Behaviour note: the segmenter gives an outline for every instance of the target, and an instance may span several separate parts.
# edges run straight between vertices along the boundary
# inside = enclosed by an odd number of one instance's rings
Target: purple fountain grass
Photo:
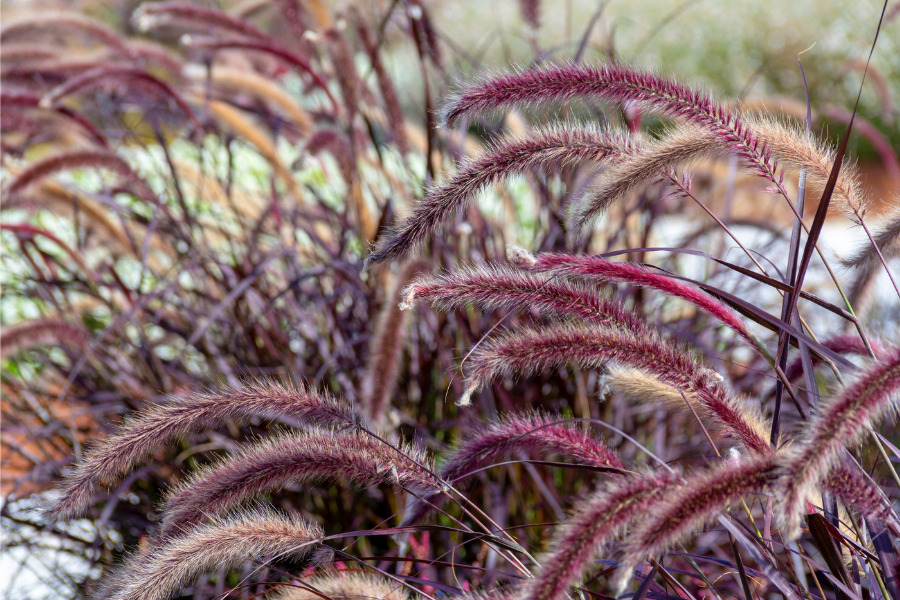
[[[725,148],[737,154],[749,167],[781,188],[781,177],[764,143],[738,113],[714,101],[707,95],[671,80],[624,65],[601,65],[596,67],[568,64],[501,75],[464,88],[446,104],[443,114],[444,121],[451,124],[468,114],[512,107],[528,103],[567,100],[578,98],[601,98],[621,102],[632,102],[645,111],[660,113],[692,123],[703,128],[717,137]]]
[[[548,315],[560,318],[575,317],[581,320],[637,332],[647,331],[647,326],[640,316],[622,307],[620,303],[605,298],[592,288],[557,278],[496,265],[484,267],[472,267],[441,275],[420,277],[404,289],[401,308],[409,309],[417,299],[429,301],[444,310],[451,310],[464,307],[470,303],[491,309],[537,310],[541,315]]]
[[[648,510],[660,496],[664,496],[681,481],[680,475],[671,471],[658,471],[650,474],[632,476],[611,482],[590,496],[576,502],[574,513],[554,534],[548,552],[539,558],[540,570],[533,579],[527,580],[516,597],[522,600],[562,600],[571,586],[581,578],[597,553],[628,525],[642,517],[648,517]]]
[[[806,134],[802,128],[796,125],[786,124],[764,116],[754,116],[747,119],[748,124],[763,142],[767,150],[776,161],[799,170],[806,167],[807,186],[820,190],[824,189],[835,161],[835,152],[821,141]],[[850,218],[856,220],[861,219],[871,202],[862,191],[858,169],[848,159],[844,159],[837,181],[832,199],[835,205],[841,207]]]
[[[0,34],[6,47],[18,38],[31,36],[35,34],[44,35],[49,32],[53,33],[55,37],[76,33],[86,37],[128,55],[128,45],[126,41],[120,34],[97,20],[88,18],[74,12],[36,11],[25,17],[13,19],[5,22],[0,30]],[[4,61],[7,55],[4,49]]]
[[[298,518],[283,516],[271,511],[243,511],[232,518],[215,519],[210,523],[187,530],[184,534],[159,540],[158,545],[137,553],[124,566],[106,587],[109,600],[166,600],[182,587],[202,574],[222,568],[240,567],[250,561],[270,560],[276,558],[302,558],[316,548],[323,535],[322,529]]]
[[[840,464],[831,469],[823,481],[823,485],[852,512],[867,518],[883,522],[891,519],[896,523],[900,524],[891,502],[882,489],[857,467],[846,464]]]
[[[705,423],[709,421],[716,425],[713,429],[728,437],[728,432],[718,425],[718,419],[704,404],[697,395],[688,394],[663,381],[658,377],[645,370],[611,364],[603,375],[602,382],[605,388],[618,394],[628,402],[635,405],[645,404],[649,401],[659,402],[673,411],[684,412],[693,418],[693,412],[697,413]],[[729,401],[729,408],[734,414],[734,418],[739,419],[743,422],[742,430],[755,432],[756,438],[751,449],[755,452],[762,450],[764,455],[771,455],[771,448],[767,446],[763,449],[757,442],[767,438],[772,427],[751,400],[743,398],[735,398]]]
[[[79,169],[102,169],[116,173],[131,182],[137,182],[140,186],[140,197],[145,200],[155,201],[155,197],[133,170],[129,164],[113,152],[103,149],[78,149],[54,154],[38,161],[28,166],[9,181],[4,190],[4,196],[14,196],[25,191],[31,186],[46,178],[61,172]]]
[[[392,140],[401,156],[408,154],[410,150],[409,142],[405,127],[405,121],[401,105],[398,98],[397,90],[383,61],[375,35],[368,23],[364,20],[357,6],[351,5],[350,14],[361,43],[367,55],[384,103],[387,121]]]
[[[96,279],[96,276],[84,260],[81,253],[77,252],[57,236],[47,230],[36,227],[26,223],[18,224],[4,223],[0,223],[0,230],[10,231],[15,233],[21,239],[26,239],[31,240],[37,237],[42,237],[51,241],[64,251],[92,281]]]
[[[185,29],[197,30],[205,33],[212,29],[218,30],[264,40],[272,40],[271,36],[265,33],[245,20],[234,17],[225,12],[195,4],[176,2],[153,2],[141,4],[133,14],[132,21],[137,28],[142,31],[149,31],[163,26],[170,27],[176,26]]]
[[[896,242],[900,237],[900,214],[890,218],[878,228],[873,237],[875,245],[868,243],[854,255],[842,261],[845,266],[853,268],[865,268],[870,265],[881,264],[875,247],[882,252],[886,258],[897,254]]]
[[[847,355],[868,356],[868,350],[864,341],[857,335],[840,335],[826,339],[821,342],[824,347],[842,355]],[[785,375],[788,380],[793,380],[800,376],[802,372],[802,361],[799,356],[785,368]],[[880,355],[884,350],[884,346],[876,340],[870,340],[869,342],[876,355]],[[815,354],[811,354],[811,358],[814,365],[822,360]]]
[[[244,422],[256,417],[281,420],[295,425],[306,424],[336,427],[354,427],[358,422],[358,417],[349,404],[326,393],[316,393],[302,385],[285,387],[274,383],[259,382],[214,393],[197,393],[184,397],[173,397],[170,402],[152,405],[133,421],[92,449],[69,479],[60,497],[48,513],[52,519],[69,518],[83,512],[91,504],[96,484],[113,485],[156,451],[192,432],[216,426],[229,419]]]
[[[872,424],[883,419],[895,417],[900,409],[900,347],[887,347],[879,360],[873,361],[863,373],[834,398],[820,405],[819,410],[809,422],[799,443],[790,449],[782,463],[782,475],[780,481],[779,510],[787,539],[796,539],[800,533],[800,520],[807,495],[812,493],[831,467],[838,463],[845,446],[858,443]]]
[[[9,110],[36,108],[40,107],[41,96],[34,92],[23,90],[9,90],[5,89],[0,92],[0,107],[9,114]],[[107,140],[92,122],[77,112],[65,106],[57,106],[50,109],[56,113],[76,123],[87,132],[93,142],[103,149],[108,147]],[[2,60],[6,61],[6,53],[4,52]],[[33,67],[31,67],[32,73],[28,76],[34,76]]]
[[[726,437],[738,439],[753,453],[764,455],[772,452],[768,442],[745,417],[745,412],[726,391],[718,374],[700,365],[685,352],[654,336],[638,335],[597,327],[563,325],[521,330],[493,339],[476,350],[470,359],[470,365],[466,370],[466,385],[460,404],[469,403],[471,395],[487,382],[497,376],[519,373],[528,373],[564,365],[575,365],[585,369],[601,368],[609,362],[646,371],[665,383],[684,393],[688,398],[697,397],[699,405]]]
[[[340,88],[344,107],[351,118],[359,111],[360,79],[356,69],[354,51],[343,31],[336,28],[329,28],[323,33],[324,45],[331,58],[334,68],[334,74]]]
[[[557,253],[542,253],[535,256],[534,270],[556,274],[575,276],[611,282],[621,282],[657,290],[667,295],[683,299],[711,315],[731,329],[755,349],[763,349],[762,343],[751,334],[741,319],[728,307],[689,284],[680,281],[675,278],[636,264],[606,260],[598,257]]]
[[[748,495],[768,492],[777,478],[774,456],[765,457],[738,461],[730,460],[706,472],[686,474],[683,483],[672,486],[666,493],[657,496],[629,535],[624,554],[611,584],[616,596],[621,596],[632,576],[634,569],[646,556],[658,554],[713,520],[727,510],[730,505]]]
[[[424,260],[415,260],[405,265],[386,295],[385,304],[378,317],[370,345],[367,363],[360,389],[360,408],[362,412],[376,428],[384,423],[387,411],[397,386],[397,382],[401,368],[401,361],[409,318],[409,312],[401,310],[398,303],[400,292],[416,275],[431,268],[431,262]]]
[[[405,588],[397,582],[390,579],[369,574],[351,573],[341,573],[335,576],[319,576],[303,582],[303,586],[293,585],[284,586],[280,591],[266,596],[266,600],[319,600],[323,598],[341,600],[361,600],[365,599],[392,600],[407,600],[409,596]]]
[[[503,456],[519,451],[538,456],[557,455],[580,464],[607,469],[624,470],[624,466],[616,454],[601,440],[571,423],[560,423],[558,417],[539,413],[522,413],[507,415],[498,422],[492,424],[469,436],[451,453],[439,472],[441,479],[455,486],[472,474],[490,465]],[[427,496],[413,499],[408,506],[403,524],[408,525],[418,524],[446,499],[446,495],[439,491]]]
[[[0,346],[3,350],[3,354],[8,357],[21,350],[38,346],[64,344],[82,352],[87,348],[91,335],[89,330],[80,324],[57,318],[47,318],[28,321],[0,329]]]
[[[438,228],[460,212],[485,187],[504,178],[536,169],[557,169],[565,165],[583,161],[598,161],[632,151],[633,143],[627,136],[597,128],[557,126],[533,131],[522,137],[509,137],[495,144],[478,157],[464,161],[455,175],[439,187],[431,189],[423,200],[419,202],[407,220],[392,236],[381,243],[379,248],[366,259],[374,263],[401,258],[422,244],[436,232]]]
[[[438,40],[438,36],[430,17],[428,8],[422,0],[410,0],[408,14],[413,36],[421,56],[427,56],[436,67],[442,69],[443,61],[442,54]]]
[[[339,104],[330,91],[328,83],[321,73],[314,69],[305,58],[285,48],[270,38],[262,39],[242,37],[225,38],[200,36],[192,36],[181,39],[182,45],[186,47],[210,50],[240,49],[256,51],[273,56],[302,72],[308,74],[315,85],[325,93],[335,110],[340,111]]]
[[[879,267],[887,268],[886,261],[896,257],[900,251],[900,244],[897,243],[900,238],[900,213],[882,224],[866,244],[852,256],[841,262],[848,267],[855,268],[857,272],[852,284],[847,294],[849,301],[857,310],[861,309],[872,286],[876,279],[876,275],[880,272]],[[896,286],[896,281],[888,269],[888,275]]]
[[[169,84],[141,68],[114,65],[95,68],[75,76],[52,90],[42,99],[41,106],[49,108],[54,106],[68,96],[88,90],[108,85],[117,80],[128,79],[161,93],[165,97],[171,99],[189,120],[196,131],[202,131],[200,123],[187,101]]]
[[[280,490],[289,483],[332,482],[347,482],[360,487],[382,484],[391,485],[426,493],[442,488],[442,483],[432,473],[430,462],[421,450],[404,446],[398,451],[360,430],[340,434],[330,430],[311,430],[296,434],[266,440],[244,449],[238,454],[200,471],[170,494],[165,504],[162,535],[170,535],[202,520],[206,515],[222,513],[251,499],[258,494]]]
[[[652,143],[642,145],[640,149],[615,161],[592,183],[575,207],[573,217],[575,231],[583,232],[590,222],[603,213],[611,206],[620,202],[666,176],[677,167],[696,161],[723,154],[727,151],[714,135],[692,125],[671,129],[663,138]]]

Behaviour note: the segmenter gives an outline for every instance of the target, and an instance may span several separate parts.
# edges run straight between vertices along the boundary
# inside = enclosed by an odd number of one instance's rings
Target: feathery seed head
[[[645,556],[659,553],[711,521],[724,512],[733,503],[745,496],[769,491],[776,478],[775,457],[770,455],[765,457],[738,461],[727,461],[707,472],[685,475],[684,482],[673,486],[667,493],[656,497],[652,507],[648,507],[645,518],[638,523],[630,534],[625,553],[611,582],[616,596],[622,596],[635,568]]]
[[[229,518],[214,518],[211,523],[186,530],[183,534],[160,539],[155,546],[137,553],[124,565],[108,587],[111,600],[164,600],[201,574],[223,567],[238,567],[250,560],[281,557],[301,558],[314,549],[323,534],[318,527],[296,518],[279,515],[271,511],[257,511],[244,512]]]
[[[170,494],[165,504],[163,534],[175,532],[200,521],[207,515],[220,514],[251,499],[259,493],[279,491],[288,483],[345,482],[360,487],[382,484],[430,492],[441,487],[441,481],[434,476],[430,461],[421,450],[403,445],[397,451],[366,433],[354,430],[343,433],[326,430],[309,430],[301,433],[267,440],[245,448],[238,454],[200,471]]]
[[[647,326],[639,316],[623,308],[620,303],[605,298],[590,287],[535,272],[524,271],[496,265],[492,266],[463,268],[453,272],[435,276],[427,275],[418,278],[404,289],[402,308],[409,308],[416,299],[426,299],[446,311],[464,307],[471,303],[489,309],[512,309],[536,311],[557,319],[576,318],[581,320],[634,332],[647,331]]]
[[[287,585],[277,592],[266,596],[266,600],[320,600],[322,597],[337,600],[407,600],[409,595],[402,585],[385,577],[377,576],[373,574],[345,573],[340,573],[334,576],[319,576],[305,582],[301,585]]]
[[[519,596],[523,600],[560,600],[565,597],[568,590],[581,577],[596,554],[628,525],[649,514],[648,510],[660,496],[668,493],[681,479],[677,473],[670,471],[658,471],[649,474],[631,476],[611,481],[596,492],[576,503],[574,513],[565,524],[557,529],[550,544],[550,550],[538,560],[542,567],[534,578],[526,581]]]
[[[557,418],[539,413],[510,414],[498,422],[488,426],[469,436],[452,452],[439,472],[441,479],[455,486],[473,472],[478,472],[503,456],[519,451],[538,456],[556,455],[586,465],[603,468],[624,469],[623,465],[614,452],[602,441],[571,423],[559,423]],[[404,525],[417,524],[447,497],[439,491],[426,497],[414,499],[407,507]]]
[[[508,177],[538,169],[556,168],[563,165],[586,161],[596,162],[612,156],[618,156],[632,151],[633,144],[626,135],[594,128],[550,127],[529,132],[527,136],[506,138],[492,146],[479,157],[464,161],[455,174],[442,185],[429,190],[425,198],[419,202],[404,224],[388,239],[382,241],[378,249],[367,259],[375,263],[402,258],[433,236],[440,227],[461,211],[487,186]]]
[[[274,383],[256,382],[237,388],[172,398],[166,403],[152,405],[132,421],[92,449],[68,481],[62,495],[47,514],[53,519],[68,518],[84,511],[91,504],[96,484],[113,485],[130,471],[160,448],[195,431],[216,426],[230,418],[245,422],[254,417],[275,419],[294,424],[311,424],[336,427],[353,427],[359,419],[350,405],[327,394],[316,393],[301,385],[284,387]]]
[[[821,404],[818,411],[810,421],[799,443],[793,446],[782,461],[782,473],[780,481],[779,510],[787,538],[794,539],[800,535],[800,522],[806,497],[815,492],[818,484],[837,463],[845,446],[856,444],[873,423],[885,418],[895,418],[900,408],[900,347],[892,346],[886,348],[880,359],[875,361],[839,394],[832,399]]]

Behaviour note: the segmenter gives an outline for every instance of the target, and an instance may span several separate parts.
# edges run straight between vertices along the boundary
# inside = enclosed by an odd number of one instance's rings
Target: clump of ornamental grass
[[[46,184],[72,188],[71,210],[86,196],[116,215],[68,240],[41,223],[4,224],[31,275],[18,292],[53,307],[43,319],[11,331],[13,341],[33,332],[40,344],[16,343],[18,362],[31,379],[4,388],[17,427],[70,443],[79,459],[46,514],[60,536],[73,516],[125,532],[134,551],[96,590],[104,598],[257,596],[271,598],[564,598],[576,595],[659,597],[897,598],[897,437],[883,426],[897,416],[900,351],[889,335],[872,336],[818,244],[830,203],[868,233],[872,244],[849,261],[860,281],[891,265],[895,217],[873,234],[867,223],[871,203],[847,154],[847,136],[835,150],[802,125],[751,115],[673,79],[622,64],[552,63],[482,80],[459,90],[440,111],[447,127],[468,120],[496,132],[483,114],[561,104],[567,120],[531,126],[510,118],[510,129],[441,179],[436,168],[454,133],[434,131],[432,96],[426,92],[423,148],[430,184],[399,225],[379,186],[398,179],[389,165],[420,159],[380,53],[385,27],[400,27],[415,45],[427,92],[448,63],[425,4],[412,0],[394,5],[374,26],[358,8],[334,16],[316,1],[222,10],[175,2],[146,4],[133,21],[144,31],[181,35],[188,72],[148,73],[135,57],[33,84],[40,101],[14,104],[29,116],[69,109],[95,118],[94,98],[115,98],[121,110],[166,97],[165,110],[115,138],[162,154],[155,174],[147,175],[112,148],[70,148],[20,168],[4,188],[20,208],[61,204]],[[699,179],[713,161],[760,179],[795,229],[784,244],[758,247],[715,207]],[[525,250],[504,237],[510,228],[477,210],[472,202],[512,176],[525,176],[533,208],[499,189],[510,216],[540,223]],[[685,201],[698,205],[713,223],[709,247],[672,247],[671,222]],[[265,192],[239,190],[257,203],[237,208],[241,161],[237,139],[265,164]],[[202,135],[219,135],[226,164],[186,173],[172,133],[196,149],[200,168],[213,159]],[[47,409],[49,396],[78,399],[91,423],[71,419],[66,438]],[[21,157],[51,130],[22,120],[4,152]],[[342,187],[339,202],[296,170],[313,160]],[[86,256],[109,237],[118,240],[111,266]],[[539,3],[521,3],[536,49]],[[78,175],[100,168],[115,175],[88,190]],[[261,10],[282,18],[280,35],[251,20]],[[662,134],[638,133],[644,113],[666,121]],[[190,190],[206,186],[219,201],[202,211]],[[100,28],[90,39],[113,48],[125,43]],[[278,83],[287,73],[305,93],[297,100]],[[805,194],[821,193],[815,218],[804,214]],[[684,255],[700,260],[705,269],[679,270]],[[287,141],[303,150],[289,161],[278,147]],[[57,351],[34,351],[49,340],[68,342]],[[603,128],[585,122],[584,114],[602,114]],[[363,270],[364,247],[379,239]],[[13,41],[38,29],[18,26]],[[365,55],[372,78],[357,71]],[[308,383],[289,385],[286,371]],[[92,130],[112,140],[109,125]]]
[[[565,366],[605,373],[606,393],[634,404],[659,402],[702,432],[713,457],[712,469],[612,480],[599,494],[575,502],[570,522],[554,536],[533,577],[518,587],[529,598],[563,598],[586,573],[591,557],[599,551],[618,558],[609,581],[617,596],[624,592],[636,569],[647,559],[654,568],[638,589],[645,593],[654,575],[675,582],[656,557],[739,504],[754,528],[766,523],[757,543],[740,538],[749,556],[772,562],[771,549],[760,551],[774,533],[791,543],[801,535],[800,522],[818,511],[833,522],[835,535],[862,545],[877,536],[876,551],[867,561],[877,582],[871,593],[896,594],[892,555],[899,522],[888,497],[846,453],[867,439],[887,461],[890,450],[870,428],[896,412],[895,347],[868,338],[851,311],[819,301],[818,305],[856,325],[859,335],[851,341],[833,338],[821,344],[813,334],[796,328],[799,291],[772,280],[773,258],[764,268],[723,221],[709,213],[757,266],[757,273],[706,254],[697,254],[780,292],[789,310],[779,318],[723,289],[647,266],[615,259],[625,251],[596,256],[511,250],[512,267],[473,267],[416,280],[406,289],[405,307],[420,297],[447,311],[474,306],[538,316],[536,325],[493,331],[462,359],[464,390],[458,402],[466,406],[494,381],[522,377]],[[629,138],[625,133],[598,135],[576,125],[559,125],[569,133],[547,140],[544,128],[526,141],[508,138],[429,191],[423,203],[369,257],[374,262],[405,258],[422,246],[478,195],[484,184],[528,170],[579,159],[593,163],[598,173],[567,209],[573,230],[589,237],[587,226],[615,206],[628,203],[636,194],[644,204],[656,201],[649,186],[660,182],[710,211],[692,190],[691,179],[677,173],[712,157],[736,157],[739,165],[765,180],[810,237],[800,259],[800,243],[790,243],[787,283],[802,283],[830,201],[864,229],[871,200],[862,193],[855,168],[844,160],[845,144],[836,153],[799,126],[758,116],[749,117],[677,82],[623,65],[541,67],[490,78],[462,88],[443,110],[447,125],[482,113],[552,102],[616,102],[671,118],[675,123],[657,140]],[[635,314],[637,325],[628,327],[621,289],[644,304],[646,290],[687,302],[694,310],[726,326],[752,355],[751,363],[777,381],[775,409],[766,406],[772,392],[761,388],[737,400],[731,383],[689,350],[699,336]],[[849,265],[870,269],[888,266],[880,249],[892,240],[890,224]],[[817,375],[810,370],[817,361],[828,365],[843,389],[819,398]],[[813,589],[796,568],[786,585],[780,577],[771,580],[784,593],[798,596]],[[804,186],[823,195],[812,226],[802,220]],[[794,403],[796,424],[786,433],[779,428],[784,390]],[[743,593],[750,593],[740,547],[732,537],[730,549]],[[619,287],[619,314],[597,290],[599,285]],[[800,199],[787,190],[784,175],[789,168],[800,172]],[[784,371],[787,339],[799,349],[789,377]],[[831,542],[815,536],[812,548],[833,558]],[[737,457],[726,460],[722,440],[739,442]],[[862,375],[846,354],[870,356]],[[769,340],[750,330],[753,320],[776,335]],[[709,586],[712,580],[693,562],[698,576]],[[896,478],[896,471],[887,464],[881,475]],[[656,249],[647,247],[630,251],[638,257]],[[806,390],[792,383],[802,372]],[[701,349],[721,360],[721,350]],[[843,570],[836,581],[851,583]],[[778,563],[757,565],[764,572]],[[823,589],[813,573],[819,595]]]
[[[409,184],[422,185],[424,152],[440,164],[447,146],[397,92],[387,67],[389,45],[427,41],[420,54],[434,86],[424,99],[431,104],[443,81],[434,61],[439,40],[425,13],[332,10],[317,3],[275,2],[246,13],[179,1],[142,6],[127,32],[76,12],[35,12],[3,22],[2,264],[4,273],[2,414],[4,537],[26,562],[46,554],[37,545],[53,546],[51,587],[59,597],[85,596],[100,577],[157,527],[156,507],[183,478],[234,451],[241,440],[283,435],[283,427],[315,426],[345,436],[365,425],[396,442],[393,406],[415,407],[399,396],[438,400],[432,390],[446,383],[455,357],[430,353],[457,336],[448,324],[422,327],[387,294],[385,273],[363,275],[360,268],[368,245],[413,196]],[[280,494],[282,509],[297,514],[315,496],[321,517],[347,532],[361,527],[354,486],[327,497],[291,482]],[[364,496],[370,515],[396,513],[404,503],[393,494],[390,464],[374,457],[370,465],[378,480]],[[445,261],[452,265],[459,246],[499,259],[503,251],[488,228],[483,235],[448,237]],[[197,597],[216,595],[233,571],[192,581]],[[378,312],[391,313],[410,326],[398,331],[390,318],[370,341]],[[67,520],[93,524],[73,538]],[[404,368],[412,358],[425,360],[411,377]],[[488,316],[471,333],[475,337],[495,323]],[[388,552],[387,538],[375,538],[374,552]],[[41,517],[29,512],[30,506],[55,506]],[[254,584],[267,576],[261,570],[250,577]]]

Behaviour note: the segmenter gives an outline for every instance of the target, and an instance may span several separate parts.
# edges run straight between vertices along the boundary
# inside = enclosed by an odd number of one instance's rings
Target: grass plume
[[[390,600],[407,600],[409,596],[406,590],[398,583],[383,577],[368,574],[352,573],[340,573],[333,576],[319,576],[305,582],[301,585],[285,585],[281,591],[266,596],[267,600],[319,600],[324,597],[335,600],[363,600],[367,599]]]
[[[518,597],[524,600],[561,600],[592,563],[594,555],[599,551],[627,526],[641,517],[646,517],[648,508],[652,506],[655,500],[666,493],[680,481],[680,476],[674,472],[663,470],[645,475],[630,476],[620,481],[611,482],[591,495],[576,502],[574,513],[554,534],[548,552],[539,558],[540,570],[533,579],[526,581]]]
[[[503,456],[518,452],[539,456],[556,455],[576,463],[601,468],[624,469],[624,465],[610,448],[601,440],[571,423],[560,423],[558,417],[539,413],[508,414],[501,420],[467,436],[451,453],[439,471],[440,477],[451,485],[457,486],[474,472],[478,472]],[[436,492],[428,496],[415,499],[408,505],[404,521],[405,525],[418,524],[443,501],[442,492]]]
[[[774,456],[740,462],[730,460],[711,470],[686,476],[683,483],[671,486],[647,508],[647,518],[641,520],[629,536],[625,552],[611,583],[616,596],[622,595],[634,569],[645,556],[654,555],[666,549],[725,512],[729,506],[745,496],[764,493],[769,490],[776,479]]]
[[[625,283],[657,290],[667,295],[683,299],[716,318],[731,329],[756,349],[761,348],[761,344],[749,331],[741,319],[728,307],[692,286],[673,277],[659,273],[640,265],[606,260],[598,257],[586,256],[576,256],[558,253],[542,253],[535,256],[534,270],[555,274],[582,277],[606,282]]]
[[[822,404],[810,422],[800,442],[790,450],[783,462],[783,472],[780,480],[779,511],[788,539],[795,539],[800,533],[800,519],[803,513],[805,499],[827,474],[830,467],[836,465],[845,446],[856,444],[874,422],[887,418],[895,418],[900,406],[900,347],[888,347],[880,359],[872,362],[858,378],[847,386],[834,398]]]
[[[556,366],[573,365],[586,369],[599,368],[609,363],[615,363],[647,372],[684,393],[689,398],[696,395],[700,405],[716,422],[726,436],[738,439],[754,453],[765,454],[769,452],[769,444],[744,417],[744,410],[735,407],[735,401],[726,391],[718,374],[698,364],[684,351],[649,335],[636,336],[599,327],[552,326],[539,329],[524,329],[492,340],[476,350],[471,359],[471,365],[466,371],[466,388],[459,404],[465,404],[474,392],[496,376],[522,373],[527,374]]]
[[[396,387],[401,368],[401,361],[409,318],[409,312],[402,310],[398,302],[402,290],[412,278],[431,267],[430,262],[423,260],[414,260],[404,266],[386,295],[385,304],[378,317],[373,334],[367,363],[360,391],[360,408],[375,428],[384,423]]]
[[[738,112],[714,101],[710,96],[675,81],[632,67],[621,65],[607,65],[589,66],[568,64],[505,74],[465,87],[447,103],[443,111],[444,121],[450,124],[469,114],[528,104],[577,99],[604,99],[622,103],[631,103],[649,112],[659,113],[699,126],[716,137],[723,146],[738,155],[750,169],[781,187],[781,176],[764,142]]]
[[[590,287],[539,273],[525,271],[497,265],[493,266],[464,268],[447,274],[421,276],[404,288],[402,308],[409,309],[416,300],[426,300],[445,310],[463,308],[470,303],[493,310],[510,309],[533,311],[558,318],[574,317],[580,320],[636,332],[644,331],[648,328],[638,315],[622,307],[620,303],[605,298]]]
[[[563,166],[583,161],[595,162],[610,157],[619,156],[631,149],[631,142],[623,135],[597,128],[559,126],[535,130],[522,137],[509,137],[491,146],[480,156],[462,163],[456,173],[443,184],[430,190],[424,199],[418,203],[406,222],[389,237],[380,243],[378,249],[366,259],[373,263],[400,259],[419,247],[443,225],[464,209],[479,192],[489,185],[516,174],[524,174],[536,169],[557,169]]]
[[[233,517],[213,519],[211,523],[188,529],[183,534],[161,539],[157,545],[135,555],[121,568],[108,589],[110,600],[165,600],[201,574],[224,567],[239,567],[250,561],[261,561],[276,558],[302,558],[314,550],[323,534],[321,529],[298,518],[282,516],[270,511],[244,511]]]
[[[261,493],[278,491],[289,483],[346,482],[358,487],[382,484],[432,491],[442,485],[431,473],[430,462],[421,451],[408,447],[395,450],[368,434],[356,431],[339,434],[331,430],[309,430],[301,433],[269,439],[243,449],[236,455],[198,472],[169,495],[165,505],[166,518],[163,527],[163,535],[169,535],[199,522],[207,515],[220,514],[249,500]]]
[[[635,152],[623,156],[609,165],[590,186],[576,207],[573,216],[576,231],[584,231],[590,222],[609,208],[664,177],[676,168],[691,162],[723,154],[726,150],[714,135],[694,126],[685,126],[669,130],[665,136],[655,142],[642,144]]]
[[[95,485],[99,484],[112,485],[152,454],[170,443],[198,430],[217,426],[227,420],[247,421],[252,418],[269,418],[296,424],[309,424],[334,427],[352,427],[359,421],[352,408],[346,403],[327,394],[317,393],[304,386],[281,386],[274,383],[252,383],[238,388],[171,398],[170,402],[153,405],[116,433],[94,447],[69,479],[62,494],[48,514],[53,519],[72,517],[84,511],[93,499]]]

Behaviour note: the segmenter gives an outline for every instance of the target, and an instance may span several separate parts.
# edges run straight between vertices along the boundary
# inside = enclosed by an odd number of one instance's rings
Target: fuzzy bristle
[[[807,426],[799,443],[792,447],[782,461],[781,492],[778,497],[780,515],[787,539],[796,539],[800,533],[800,519],[803,514],[804,502],[838,461],[845,446],[857,443],[873,423],[886,418],[894,419],[900,410],[900,347],[888,347],[879,360],[872,362],[867,369],[834,398],[824,402]]]
[[[251,499],[260,493],[277,491],[290,483],[331,482],[348,482],[360,487],[382,484],[411,488],[428,492],[441,487],[440,481],[432,475],[430,462],[421,451],[406,447],[396,450],[367,434],[359,431],[339,433],[329,430],[309,430],[299,434],[281,436],[246,447],[238,454],[200,471],[169,495],[164,508],[163,535],[171,534],[199,522],[207,515],[220,514]]]
[[[605,443],[572,424],[559,423],[557,418],[539,413],[509,414],[503,420],[469,436],[451,454],[439,472],[441,478],[451,485],[457,485],[471,473],[479,471],[505,455],[520,451],[539,456],[555,455],[589,466],[622,470],[624,466],[616,455]],[[427,497],[415,499],[407,508],[404,525],[419,524],[442,500],[442,492],[437,492]]]
[[[299,519],[282,516],[270,511],[250,511],[231,518],[215,519],[209,524],[189,529],[182,534],[160,540],[157,545],[134,555],[106,585],[110,600],[165,600],[199,575],[224,567],[238,567],[250,560],[290,557],[301,558],[313,550],[323,534],[319,528]]]
[[[153,405],[128,424],[92,449],[67,482],[62,494],[48,514],[51,519],[69,518],[84,511],[93,499],[95,485],[101,484],[112,485],[154,452],[192,432],[216,426],[229,419],[244,421],[257,417],[276,419],[297,424],[310,424],[338,427],[353,427],[358,420],[351,406],[327,394],[316,393],[302,386],[281,386],[274,383],[252,383],[240,388],[171,398],[170,402]]]
[[[631,151],[632,143],[625,135],[594,128],[575,128],[559,126],[529,132],[528,136],[507,138],[496,144],[479,157],[463,162],[456,173],[446,183],[430,190],[425,198],[419,202],[404,224],[388,239],[384,240],[368,260],[375,263],[402,258],[421,245],[437,232],[438,228],[466,207],[477,194],[491,184],[510,176],[529,172],[535,169],[554,169],[580,161],[598,161],[613,156],[618,156]]]

